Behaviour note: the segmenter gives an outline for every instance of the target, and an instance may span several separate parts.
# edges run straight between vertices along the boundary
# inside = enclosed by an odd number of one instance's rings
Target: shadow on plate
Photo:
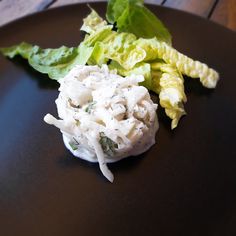
[[[36,81],[40,89],[55,89],[57,90],[59,86],[58,82],[55,80],[50,79],[46,74],[41,74],[43,73],[38,72],[31,67],[26,60],[22,58],[17,56],[14,60],[10,60],[14,65],[23,69],[29,76],[32,80]]]
[[[73,168],[73,169],[78,167],[78,166],[91,169],[91,171],[96,171],[98,175],[101,175],[101,172],[99,168],[98,163],[94,163],[75,157],[68,151],[67,152],[66,150],[65,155],[59,157],[58,159],[58,163],[61,168],[66,168],[70,169]],[[144,153],[137,156],[130,156],[128,157],[113,163],[109,163],[107,164],[109,168],[113,173],[114,174],[117,172],[126,172],[138,166],[146,155],[147,155],[148,151]]]
[[[211,94],[214,90],[215,89],[210,89],[203,86],[200,81],[199,78],[190,78],[186,76],[184,76],[184,82],[185,92],[187,97],[187,99],[189,95],[193,94],[201,96],[207,96]]]

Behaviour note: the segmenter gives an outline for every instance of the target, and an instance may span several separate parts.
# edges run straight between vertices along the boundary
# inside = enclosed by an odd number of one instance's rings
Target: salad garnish
[[[29,64],[36,70],[42,73],[46,73],[52,79],[58,80],[64,76],[76,65],[97,65],[108,64],[110,69],[116,69],[120,75],[125,76],[132,74],[140,74],[144,76],[145,80],[142,85],[159,95],[160,104],[165,110],[166,115],[172,120],[171,127],[172,129],[176,128],[181,117],[186,114],[184,106],[187,100],[184,90],[184,82],[183,75],[193,78],[199,78],[202,85],[208,88],[215,88],[219,78],[218,73],[203,63],[194,60],[179,52],[171,46],[171,36],[169,32],[162,22],[145,6],[143,0],[110,0],[107,5],[106,20],[103,19],[95,10],[91,8],[91,13],[83,20],[83,24],[81,30],[87,33],[83,41],[76,47],[68,47],[64,46],[54,49],[42,49],[38,46],[23,42],[18,45],[6,48],[0,48],[0,52],[7,57],[12,58],[19,55],[28,60]]]

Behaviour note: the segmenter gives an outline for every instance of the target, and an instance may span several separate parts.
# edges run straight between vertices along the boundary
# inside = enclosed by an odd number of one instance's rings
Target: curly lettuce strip
[[[172,119],[171,126],[172,129],[176,128],[181,117],[186,114],[183,103],[184,104],[187,100],[184,90],[184,81],[182,76],[176,68],[170,65],[163,62],[151,62],[152,76],[152,90],[158,94],[159,94],[159,98],[160,104],[165,110],[167,116]]]
[[[134,43],[145,50],[152,50],[151,59],[149,54],[146,56],[145,60],[152,60],[156,58],[162,59],[167,63],[177,68],[180,73],[189,77],[194,78],[199,78],[202,85],[208,88],[215,88],[217,83],[219,79],[219,74],[213,69],[208,67],[207,65],[196,60],[194,60],[183,54],[179,52],[175,49],[164,42],[159,42],[156,38],[148,39],[144,39],[140,38]]]

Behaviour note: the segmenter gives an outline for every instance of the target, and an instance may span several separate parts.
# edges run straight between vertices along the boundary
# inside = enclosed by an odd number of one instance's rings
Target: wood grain
[[[178,9],[199,15],[219,23],[235,31],[236,31],[236,0],[143,0],[147,3],[159,5],[163,5],[167,7]],[[71,4],[78,3],[101,2],[105,0],[26,0],[0,0],[0,26],[26,15],[30,14],[49,8]]]
[[[94,2],[102,2],[105,0],[58,0],[50,6],[50,8],[66,5],[78,3],[82,3],[87,2],[85,3]],[[163,2],[165,1],[163,0],[146,0],[143,2],[153,4],[157,4],[159,5]]]
[[[164,3],[164,7],[165,6],[173,8],[178,9],[192,13],[198,15],[202,16],[207,18],[213,7],[216,1],[217,0],[168,0]]]
[[[53,0],[36,0],[38,1],[32,0],[26,0],[28,1],[22,0],[2,0],[0,3],[0,25],[3,25],[13,20],[20,18],[20,17],[40,11],[46,8],[49,4],[53,2]]]
[[[98,2],[102,2],[105,0],[58,0],[56,1],[52,4],[51,4],[49,8],[52,8],[60,6],[69,5],[69,4],[82,3]]]
[[[158,5],[160,5],[165,1],[161,0],[144,0],[145,3],[153,4]]]
[[[227,27],[232,30],[236,31],[236,1],[234,0],[220,0],[216,6],[216,7],[210,18],[212,20],[218,23]]]

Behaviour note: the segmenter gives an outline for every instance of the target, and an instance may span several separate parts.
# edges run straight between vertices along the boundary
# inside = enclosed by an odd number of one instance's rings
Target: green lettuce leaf
[[[87,62],[88,65],[97,65],[101,66],[103,64],[107,64],[108,60],[109,60],[105,55],[105,50],[104,43],[100,42],[96,42],[94,45],[92,54],[91,55]]]
[[[50,49],[43,49],[36,45],[34,46],[28,43],[22,42],[21,44],[10,47],[4,48],[0,48],[0,52],[5,56],[12,58],[18,55],[28,60],[28,63],[36,70],[42,73],[47,74],[52,79],[56,80],[64,76],[68,73],[71,68],[78,64],[85,65],[91,55],[93,51],[93,47],[89,47],[83,44],[78,47],[70,47],[70,48],[63,46],[59,48],[54,49],[48,48]]]
[[[18,55],[22,56],[24,59],[28,59],[32,53],[33,55],[39,51],[39,47],[36,45],[34,46],[28,43],[24,42],[21,43],[17,45],[14,45],[10,47],[2,48],[0,48],[0,51],[3,55],[8,57],[12,59],[14,57]]]
[[[92,55],[89,61],[94,61],[99,64],[97,59],[94,60],[94,57],[99,55],[100,61],[114,60],[127,70],[131,69],[138,63],[144,60],[146,53],[141,47],[137,47],[134,43],[136,39],[135,35],[128,33],[118,33],[108,28],[104,27],[89,35],[88,35],[82,43],[90,47],[92,46],[97,48],[99,43],[98,53]],[[100,60],[102,57],[101,53],[103,53],[104,59]]]
[[[108,3],[106,17],[109,23],[116,24],[118,32],[127,32],[135,34],[137,37],[148,38],[157,37],[158,40],[166,42],[167,44],[171,44],[171,36],[169,32],[162,22],[147,8],[144,5],[143,0],[109,0]]]
[[[80,30],[83,31],[84,31],[89,34],[93,33],[99,29],[100,28],[104,28],[102,27],[107,26],[107,21],[106,21],[101,17],[99,15],[94,9],[90,8],[91,9],[91,13],[85,18],[83,20],[83,24]],[[112,28],[113,26],[111,25],[108,27]]]
[[[142,0],[109,0],[108,3],[107,7],[106,16],[107,20],[111,23],[114,24],[120,16],[121,16],[125,9],[129,7],[129,4],[137,5],[141,5],[141,7],[144,3],[144,1]]]

